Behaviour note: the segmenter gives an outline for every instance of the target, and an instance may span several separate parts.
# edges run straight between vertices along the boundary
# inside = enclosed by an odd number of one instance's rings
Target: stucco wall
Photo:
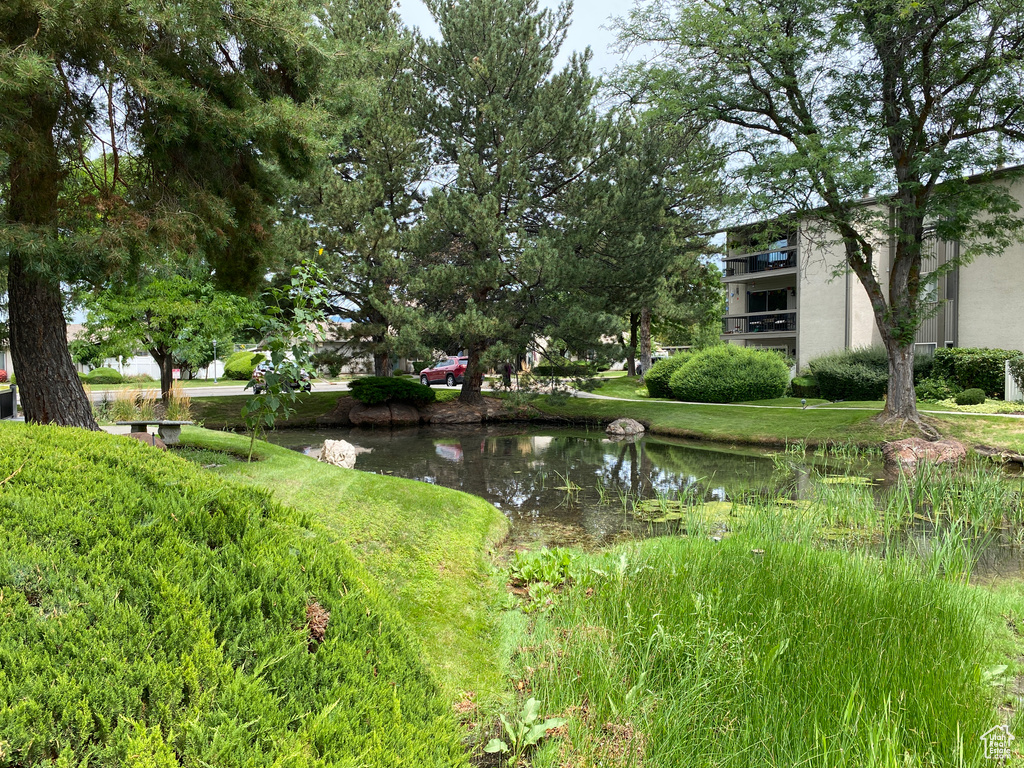
[[[835,350],[844,348],[846,335],[846,280],[841,277],[833,279],[832,275],[835,267],[843,262],[842,247],[833,237],[824,236],[819,232],[802,227],[798,260],[799,272],[799,283],[797,287],[797,347],[798,367],[802,369],[814,357]]]

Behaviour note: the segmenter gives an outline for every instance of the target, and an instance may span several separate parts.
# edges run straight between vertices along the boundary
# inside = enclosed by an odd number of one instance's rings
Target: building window
[[[785,311],[787,308],[787,289],[779,289],[781,290],[761,291],[752,292],[748,293],[748,307],[747,311],[750,313],[772,311]]]
[[[933,356],[937,347],[937,343],[932,342],[928,343],[915,343],[915,356]]]

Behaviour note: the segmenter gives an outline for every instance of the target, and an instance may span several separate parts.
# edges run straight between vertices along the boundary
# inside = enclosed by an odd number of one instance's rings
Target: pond
[[[634,441],[613,441],[600,431],[516,425],[427,427],[399,430],[286,430],[270,433],[271,442],[316,456],[325,439],[344,439],[358,448],[355,469],[441,485],[483,498],[501,510],[512,522],[511,547],[572,546],[593,550],[626,539],[680,531],[682,524],[673,512],[672,500],[681,498],[720,513],[710,519],[707,535],[728,535],[735,502],[748,507],[758,499],[795,506],[831,494],[836,507],[872,504],[871,494],[882,498],[888,485],[877,456],[848,455],[829,459],[792,450],[788,452],[742,448],[648,435]],[[968,527],[959,527],[956,556],[972,561],[973,579],[1024,578],[1019,530],[976,533]],[[883,554],[897,543],[923,557],[950,557],[951,537],[937,538],[934,524],[909,515],[897,538],[880,539],[874,521],[872,535],[854,539],[853,544]],[[845,519],[830,522],[835,546],[851,546],[847,531],[860,523]],[[1010,485],[1020,488],[1020,479],[1005,478]]]

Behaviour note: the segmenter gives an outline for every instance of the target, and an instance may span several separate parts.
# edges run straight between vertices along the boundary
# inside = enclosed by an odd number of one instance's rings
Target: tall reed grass
[[[548,711],[572,717],[565,742],[548,744],[534,759],[535,766],[607,764],[657,766],[838,766],[981,765],[981,735],[998,721],[986,673],[997,661],[989,650],[980,599],[972,589],[924,574],[917,565],[901,558],[883,562],[865,555],[822,551],[803,544],[767,543],[749,535],[717,543],[694,539],[662,538],[590,558],[590,566],[523,640],[516,670]]]

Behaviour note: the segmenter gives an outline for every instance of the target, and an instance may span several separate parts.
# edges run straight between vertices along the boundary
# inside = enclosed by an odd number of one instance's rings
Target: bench
[[[189,421],[149,420],[139,420],[121,421],[116,422],[117,425],[129,425],[131,433],[137,432],[148,433],[148,429],[149,425],[157,425],[158,429],[158,435],[165,445],[172,445],[177,444],[180,440],[181,427],[184,425],[191,425],[195,422]]]

